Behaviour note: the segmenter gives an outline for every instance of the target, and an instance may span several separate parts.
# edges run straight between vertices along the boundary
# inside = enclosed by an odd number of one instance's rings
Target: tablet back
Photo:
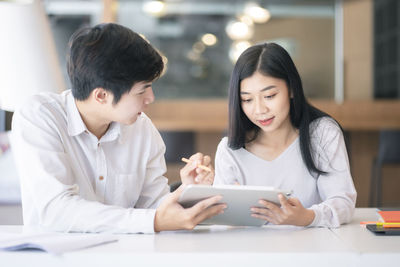
[[[289,195],[289,193],[270,187],[256,186],[229,185],[219,186],[195,185],[188,185],[182,193],[180,197],[179,202],[185,207],[191,207],[199,201],[212,196],[219,195],[224,196],[220,203],[226,203],[227,207],[222,215],[220,214],[202,222],[201,224],[217,224],[224,225],[247,226],[262,226],[266,222],[263,220],[251,217],[251,212],[250,208],[254,206],[261,206],[257,203],[261,198],[275,203],[279,203],[278,194],[281,193],[285,195]]]

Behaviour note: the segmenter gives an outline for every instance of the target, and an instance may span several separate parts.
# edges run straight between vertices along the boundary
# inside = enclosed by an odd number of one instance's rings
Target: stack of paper
[[[381,218],[377,221],[363,221],[359,223],[362,225],[366,225],[366,228],[372,232],[378,235],[400,235],[400,211],[381,211],[377,211]]]
[[[12,251],[30,249],[42,250],[54,254],[61,254],[65,252],[72,251],[104,244],[117,241],[117,236],[97,234],[73,234],[51,233],[22,234],[12,234],[0,233],[0,250]]]

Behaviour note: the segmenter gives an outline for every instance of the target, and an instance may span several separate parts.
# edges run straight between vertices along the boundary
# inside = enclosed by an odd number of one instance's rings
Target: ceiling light
[[[210,46],[214,46],[217,42],[218,41],[216,36],[214,34],[208,33],[206,34],[204,34],[201,38],[201,40],[205,45]]]
[[[244,13],[248,16],[252,18],[252,20],[256,23],[263,23],[267,22],[270,18],[271,17],[270,12],[266,9],[259,6],[258,4],[254,3],[249,3],[245,5]]]
[[[153,16],[158,17],[165,15],[166,9],[164,1],[148,1],[143,3],[143,11]]]
[[[226,31],[229,37],[234,40],[240,40],[249,39],[252,37],[253,33],[253,28],[245,23],[241,21],[232,21],[230,22],[229,22],[226,28]]]

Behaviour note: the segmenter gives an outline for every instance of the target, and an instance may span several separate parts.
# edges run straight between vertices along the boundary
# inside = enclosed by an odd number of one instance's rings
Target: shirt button
[[[104,178],[103,176],[99,176],[99,180],[101,181],[105,179]]]

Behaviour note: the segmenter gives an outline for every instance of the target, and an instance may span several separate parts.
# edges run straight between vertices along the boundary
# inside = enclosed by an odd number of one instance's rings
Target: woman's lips
[[[259,123],[264,126],[270,125],[273,121],[274,117],[271,118],[263,120],[258,120]]]

